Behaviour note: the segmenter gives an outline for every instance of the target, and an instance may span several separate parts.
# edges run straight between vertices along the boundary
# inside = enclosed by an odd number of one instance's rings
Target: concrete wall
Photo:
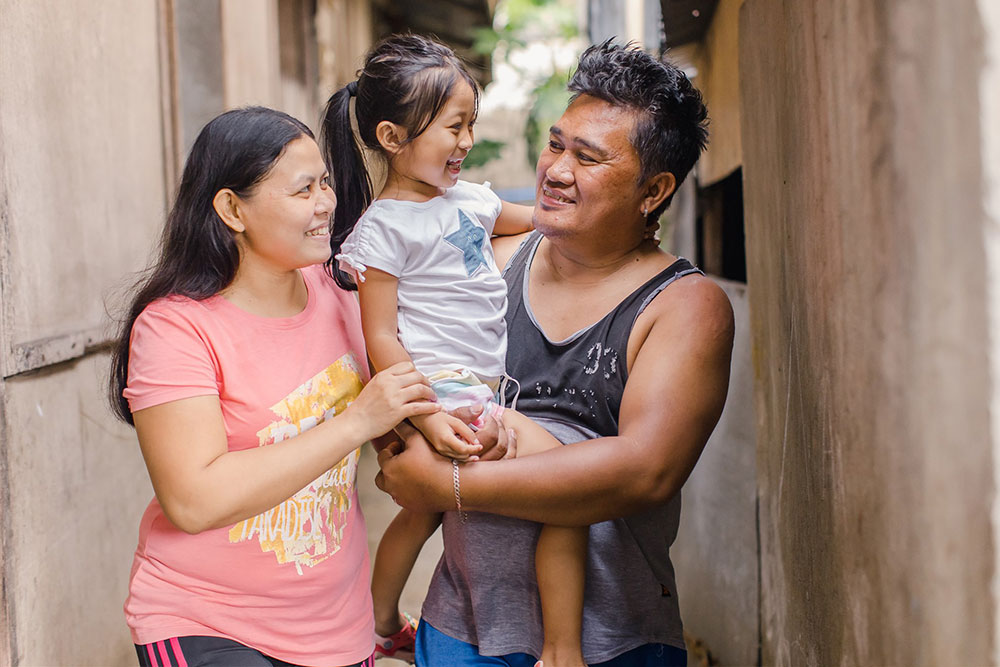
[[[120,0],[97,3],[23,2],[0,0],[0,256],[0,357],[3,379],[0,389],[0,480],[3,484],[0,554],[3,581],[0,617],[0,665],[121,664],[134,659],[121,611],[139,516],[152,494],[132,434],[111,420],[101,389],[108,356],[97,348],[108,336],[104,299],[127,273],[143,265],[165,211],[166,189],[160,67],[161,5]]]
[[[697,166],[698,184],[705,186],[713,184],[732,173],[742,162],[742,146],[740,128],[740,95],[739,40],[739,10],[744,0],[721,0],[717,6],[701,48],[697,49],[698,58],[695,63],[697,68],[696,84],[703,94],[709,108],[710,124],[710,141]]]
[[[145,266],[165,216],[185,154],[201,126],[228,105],[260,103],[283,108],[315,125],[319,76],[309,0],[177,0],[136,3],[126,0],[86,3],[0,1],[0,314],[0,665],[134,665],[135,656],[121,610],[140,516],[153,493],[132,431],[113,420],[105,404],[106,344],[114,332],[106,311],[116,312],[132,273]],[[338,36],[338,25],[321,26],[328,40]],[[349,2],[357,16],[361,2]]]
[[[741,283],[716,279],[723,287],[733,306],[736,328],[729,390],[725,409],[695,469],[683,488],[681,524],[671,555],[677,575],[678,597],[686,633],[710,653],[716,665],[751,665],[757,662],[759,641],[759,546],[758,542],[754,404],[752,400],[753,374],[751,360],[747,285]]]
[[[997,165],[997,143],[984,144],[981,127],[997,122],[982,115],[985,52],[996,54],[996,15],[987,33],[975,0],[844,0],[837,3],[754,0],[743,4],[740,19],[740,57],[748,271],[757,421],[761,548],[763,659],[764,664],[988,664],[996,658],[995,550],[991,514],[997,490],[989,408],[997,375],[991,372],[986,295],[990,276],[983,241],[988,221],[983,202],[996,200],[997,178],[984,179],[984,165]]]

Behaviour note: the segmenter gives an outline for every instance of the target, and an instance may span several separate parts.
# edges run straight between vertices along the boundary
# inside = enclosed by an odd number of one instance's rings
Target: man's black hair
[[[691,170],[708,141],[707,112],[700,93],[690,82],[682,70],[672,64],[660,61],[640,49],[615,44],[608,40],[585,50],[568,86],[574,97],[586,95],[638,112],[638,119],[630,140],[638,153],[640,165],[640,183],[660,172],[670,172],[675,177],[677,188]],[[672,200],[672,195],[647,218],[651,222],[656,221]]]

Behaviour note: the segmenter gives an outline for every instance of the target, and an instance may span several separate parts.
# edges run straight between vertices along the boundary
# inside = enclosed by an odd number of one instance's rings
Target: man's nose
[[[572,160],[567,151],[564,151],[556,156],[554,160],[545,170],[545,177],[550,181],[563,184],[570,184],[574,181],[574,177],[572,167]]]

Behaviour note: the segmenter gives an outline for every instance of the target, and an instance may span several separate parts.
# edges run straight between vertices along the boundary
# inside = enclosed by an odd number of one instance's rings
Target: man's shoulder
[[[734,324],[734,318],[732,306],[726,293],[715,280],[699,272],[691,272],[675,280],[653,298],[638,320],[648,332],[656,328],[671,338],[681,335],[685,336],[732,339]]]

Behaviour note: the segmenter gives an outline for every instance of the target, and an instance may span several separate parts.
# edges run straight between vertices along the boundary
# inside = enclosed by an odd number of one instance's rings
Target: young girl
[[[462,162],[471,148],[479,98],[476,84],[451,49],[421,36],[406,35],[389,37],[371,50],[358,79],[331,96],[323,122],[324,148],[340,201],[335,215],[331,243],[336,259],[335,276],[340,286],[359,289],[363,328],[369,357],[375,370],[410,360],[427,377],[446,410],[487,403],[477,425],[500,416],[517,432],[519,453],[528,454],[557,446],[558,442],[530,420],[491,401],[504,377],[506,286],[495,265],[489,236],[521,233],[531,229],[531,208],[501,202],[488,188],[459,180]],[[541,657],[550,666],[583,665],[580,636],[587,529],[545,526],[539,540],[537,562],[545,641]],[[387,530],[378,548],[372,585],[376,617],[377,653],[411,657],[414,628],[397,610],[400,593],[422,545],[437,527],[441,517],[401,511]],[[470,425],[444,411],[411,419],[438,452],[453,459],[458,482],[458,460],[474,460],[481,448]],[[372,202],[371,178],[351,128],[350,99],[355,98],[358,131],[362,144],[385,160],[386,178],[378,197]]]
[[[224,112],[201,131],[188,156],[174,206],[165,225],[158,260],[137,287],[113,351],[110,380],[111,406],[122,420],[134,425],[155,494],[142,519],[124,610],[141,666],[198,665],[272,667],[294,665],[371,665],[374,650],[366,533],[355,486],[359,447],[411,416],[438,411],[433,392],[412,364],[393,365],[362,387],[368,375],[357,303],[330,279],[322,264],[330,257],[329,224],[335,202],[322,157],[308,127],[284,113],[257,107]]]

